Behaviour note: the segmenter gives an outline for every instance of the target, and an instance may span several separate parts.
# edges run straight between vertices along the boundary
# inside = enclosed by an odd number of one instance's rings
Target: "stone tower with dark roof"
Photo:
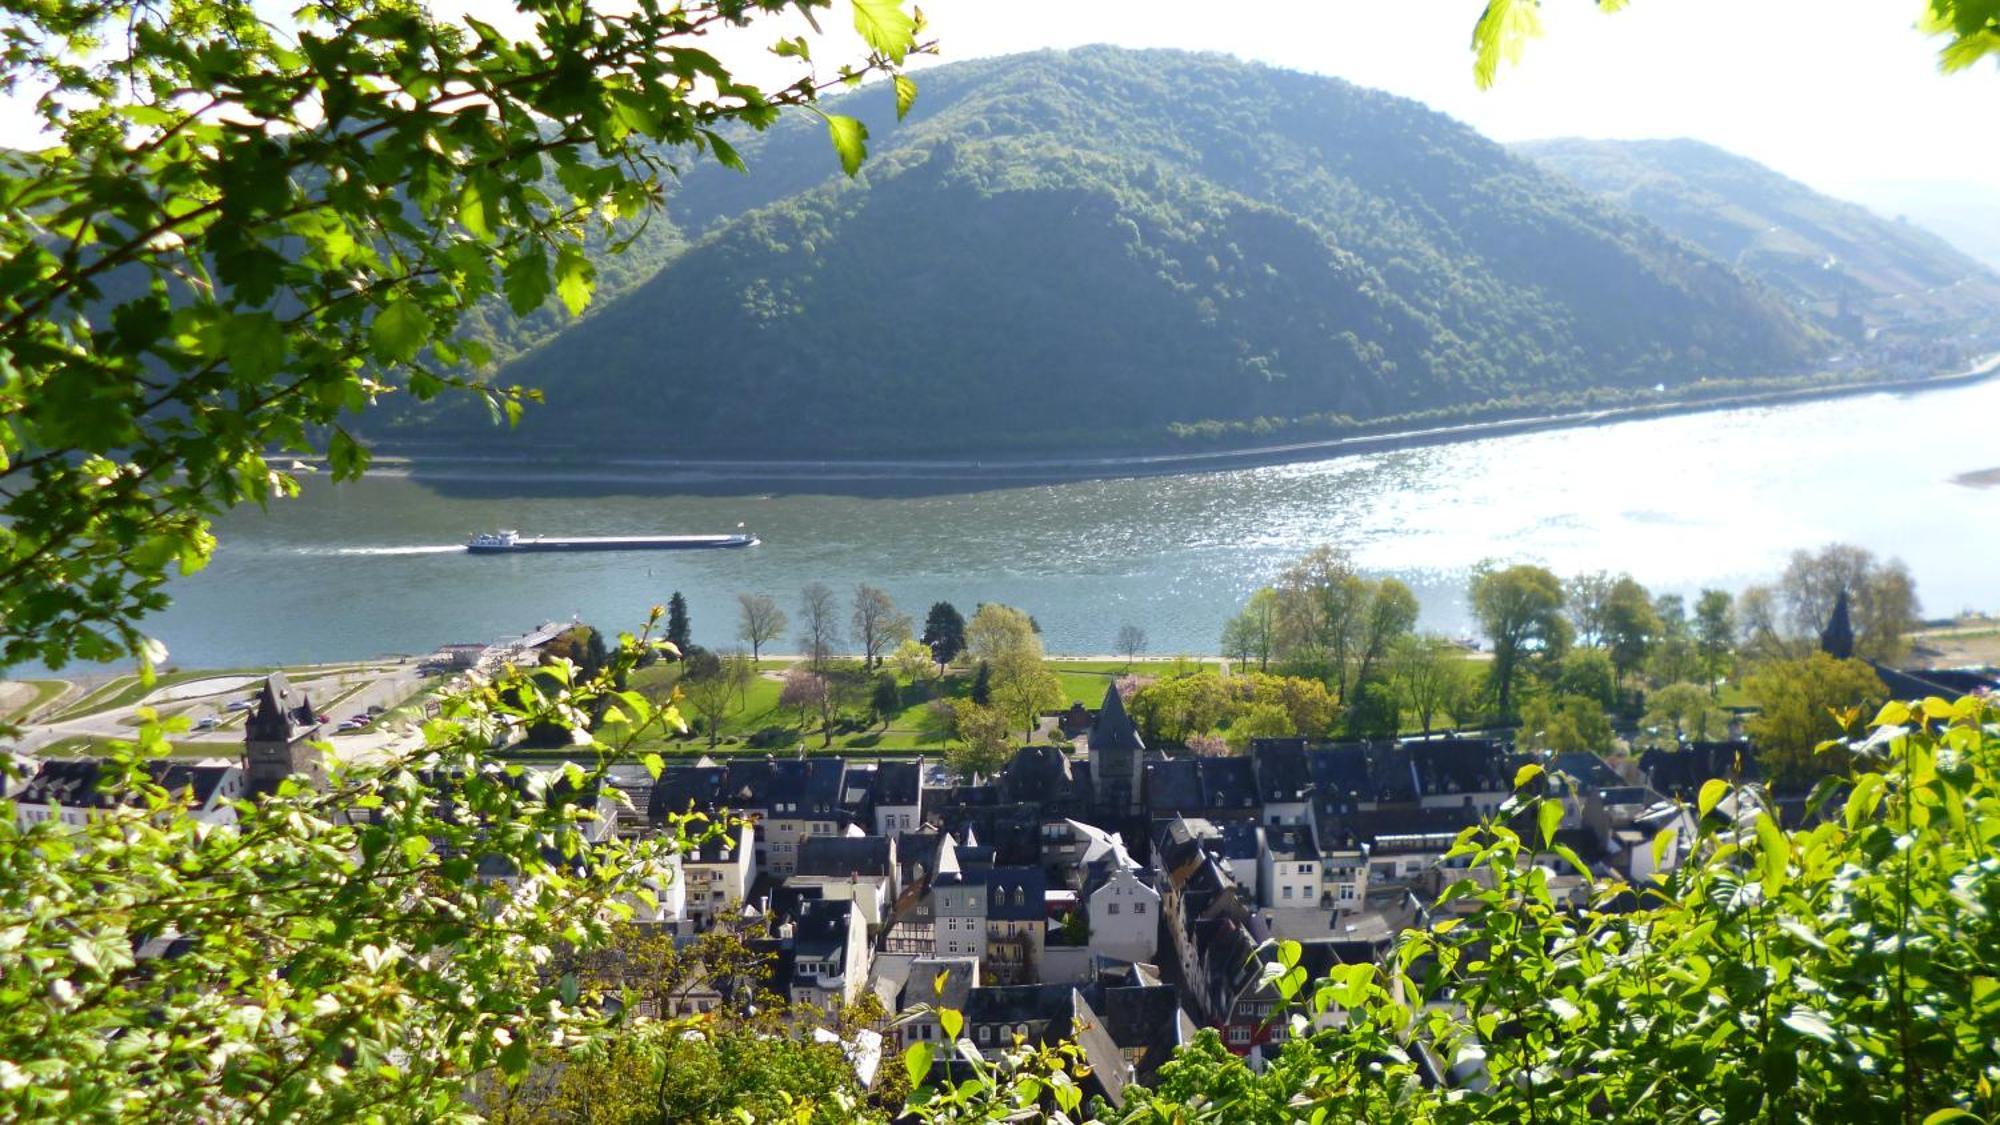
[[[321,751],[311,743],[319,734],[318,718],[305,691],[291,688],[283,673],[274,673],[267,678],[245,723],[244,767],[252,794],[271,794],[285,778],[301,774],[315,787],[324,785],[326,775]]]
[[[1104,810],[1118,816],[1136,815],[1144,810],[1142,787],[1144,743],[1126,710],[1115,684],[1109,688],[1089,733],[1087,743],[1098,804]]]
[[[1820,636],[1820,650],[1837,659],[1845,660],[1853,657],[1855,639],[1851,623],[1848,594],[1843,588],[1839,593],[1826,626]]]

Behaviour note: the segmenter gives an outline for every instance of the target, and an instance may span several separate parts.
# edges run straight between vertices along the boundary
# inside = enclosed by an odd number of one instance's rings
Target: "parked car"
[[[247,700],[234,700],[227,704],[226,709],[231,712],[248,711],[254,707],[252,701]]]
[[[220,725],[220,719],[214,715],[208,715],[201,718],[194,723],[192,729],[196,731],[205,731],[214,729]]]

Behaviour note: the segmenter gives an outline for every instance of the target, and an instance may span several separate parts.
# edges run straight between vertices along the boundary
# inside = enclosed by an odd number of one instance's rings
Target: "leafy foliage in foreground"
[[[586,1042],[604,1030],[604,1017],[573,975],[550,970],[557,954],[589,949],[653,901],[681,834],[644,841],[600,839],[599,801],[616,793],[604,778],[615,746],[680,721],[674,710],[610,688],[611,677],[635,662],[642,643],[629,638],[600,681],[572,682],[568,664],[478,685],[447,701],[418,748],[369,765],[336,770],[324,793],[289,782],[276,796],[237,804],[234,824],[200,823],[187,814],[183,796],[155,785],[145,765],[165,750],[166,728],[148,722],[134,743],[114,745],[105,793],[117,802],[79,826],[50,820],[19,827],[12,801],[0,801],[0,1117],[10,1120],[355,1121],[446,1120],[475,1117],[468,1084],[521,1080],[537,1051]],[[489,751],[508,730],[541,723],[570,725],[601,711],[598,731],[576,747],[579,764],[553,774],[494,764]]]
[[[791,76],[771,91],[741,80],[699,45],[706,33],[794,10],[810,19],[833,0],[703,0],[602,11],[557,0],[515,0],[511,34],[470,16],[455,24],[401,0],[327,0],[280,20],[248,0],[173,0],[110,6],[87,0],[0,0],[0,85],[46,93],[34,105],[50,143],[36,152],[0,154],[0,664],[161,656],[135,622],[163,605],[166,570],[197,571],[215,546],[205,518],[219,509],[286,496],[298,488],[287,454],[323,451],[335,481],[361,473],[369,453],[350,431],[355,415],[390,395],[428,401],[456,385],[478,393],[494,421],[517,419],[530,392],[462,378],[493,358],[464,318],[503,302],[518,317],[557,303],[573,317],[590,302],[601,273],[589,251],[631,241],[680,165],[706,158],[740,170],[742,162],[719,128],[766,129],[789,107],[813,108],[822,89],[901,68],[920,26],[891,0],[853,0],[853,20],[867,49],[855,65],[816,71],[803,37],[777,44]],[[859,122],[815,110],[821,129],[852,176],[867,134]]]
[[[1700,792],[1693,840],[1662,836],[1657,851],[1692,847],[1689,862],[1647,885],[1597,884],[1576,904],[1561,894],[1550,868],[1574,859],[1553,839],[1561,809],[1534,796],[1537,766],[1517,777],[1520,833],[1497,823],[1463,833],[1451,856],[1467,870],[1440,897],[1440,922],[1405,935],[1388,970],[1360,964],[1308,982],[1295,945],[1280,944],[1268,976],[1291,1005],[1277,1015],[1292,1031],[1273,1064],[1255,1073],[1207,1033],[1161,1072],[1159,1087],[1097,1117],[1126,1122],[1854,1122],[1992,1121],[2000,1103],[2000,714],[1986,700],[1930,701],[1885,706],[1870,737],[1849,748],[1860,770],[1814,794],[1824,820],[1788,833],[1759,791],[1712,780]],[[912,1100],[919,1114],[934,1119],[1002,1119],[1049,1088],[1050,1060],[1027,1060],[1022,1075]],[[1419,1078],[1428,1064],[1452,1073],[1456,1083],[1442,1089]]]

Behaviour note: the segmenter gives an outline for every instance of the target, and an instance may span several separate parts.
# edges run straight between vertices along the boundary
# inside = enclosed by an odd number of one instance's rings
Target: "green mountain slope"
[[[1830,198],[1750,160],[1692,140],[1606,141],[1563,139],[1517,144],[1514,149],[1761,280],[1825,323],[1847,329],[1928,326],[1968,319],[1989,323],[2000,304],[2000,277],[1920,226],[1885,219],[1858,205]]]
[[[1149,447],[1191,427],[1264,419],[1263,428],[1537,406],[1668,383],[1800,372],[1830,345],[1771,292],[1648,223],[1608,206],[1419,104],[1329,80],[1209,56],[1096,48],[980,61],[926,71],[916,113],[896,125],[885,89],[858,90],[840,108],[869,122],[873,155],[857,181],[838,177],[815,121],[794,120],[742,145],[750,176],[702,167],[677,186],[668,206],[674,233],[660,270],[497,374],[548,391],[526,428],[549,441],[636,450],[762,457]]]

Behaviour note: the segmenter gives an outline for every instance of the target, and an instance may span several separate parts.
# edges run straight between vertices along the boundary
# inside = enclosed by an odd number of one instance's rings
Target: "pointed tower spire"
[[[1144,750],[1143,742],[1123,703],[1115,683],[1107,687],[1106,695],[1088,735],[1088,748],[1093,752],[1110,749]]]
[[[1837,659],[1843,660],[1852,658],[1854,650],[1854,635],[1851,623],[1848,593],[1843,588],[1839,593],[1827,624],[1820,636],[1820,650]]]

